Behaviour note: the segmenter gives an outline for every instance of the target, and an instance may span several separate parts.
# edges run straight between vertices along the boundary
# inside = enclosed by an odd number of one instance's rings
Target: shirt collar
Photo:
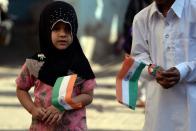
[[[182,14],[185,4],[185,0],[175,0],[175,1],[172,6],[171,8],[180,19],[182,15]],[[160,13],[160,11],[159,11],[155,2],[153,2],[151,6],[152,6],[150,13],[150,17],[151,17],[156,13]]]
[[[150,16],[151,17],[156,13],[160,13],[155,2],[154,1],[151,5]]]
[[[176,15],[180,18],[181,18],[182,14],[185,4],[185,0],[175,0],[175,1],[171,8],[172,8]]]

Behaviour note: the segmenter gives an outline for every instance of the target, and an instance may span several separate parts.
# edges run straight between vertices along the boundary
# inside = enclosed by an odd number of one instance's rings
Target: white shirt
[[[146,110],[146,116],[145,120],[144,131],[196,131],[196,0],[175,0],[175,1],[168,13],[166,17],[161,14],[157,8],[156,3],[154,2],[135,16],[133,24],[133,33],[132,54],[136,59],[141,60],[147,63],[147,64],[151,63],[159,65],[167,69],[175,66],[179,70],[180,74],[180,81],[177,85],[172,88],[168,89],[163,89],[155,80],[147,87]]]

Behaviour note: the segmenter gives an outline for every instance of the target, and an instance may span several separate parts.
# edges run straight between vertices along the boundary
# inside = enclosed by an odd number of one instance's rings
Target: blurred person
[[[49,4],[45,7],[40,16],[39,27],[39,33],[40,45],[41,53],[36,53],[33,57],[27,58],[25,63],[22,68],[21,72],[18,76],[16,80],[17,90],[17,96],[22,105],[32,116],[32,122],[29,130],[46,131],[77,131],[87,131],[86,116],[86,110],[85,106],[91,103],[93,99],[93,90],[96,85],[94,73],[93,72],[88,61],[85,56],[80,46],[79,41],[77,37],[77,32],[78,26],[77,17],[74,8],[69,4],[61,1],[57,1]],[[52,93],[53,87],[57,78],[70,75],[71,74],[77,74],[78,76],[76,82],[74,86],[72,97],[73,99],[72,103],[76,103],[77,108],[71,109],[68,105],[61,110],[56,106],[52,103]],[[29,93],[30,88],[35,86],[34,91],[34,98],[35,96],[34,103]]]
[[[153,64],[156,68],[154,75],[154,79],[146,89],[147,95],[146,99],[145,120],[143,131],[195,131],[196,129],[196,76],[196,36],[196,0],[154,0],[154,2],[135,16],[133,23],[133,38],[131,55],[137,60],[143,61],[147,64]]]
[[[147,6],[152,3],[152,0],[129,0],[129,3],[125,13],[123,25],[123,33],[121,34],[116,42],[115,46],[115,51],[117,54],[123,50],[124,50],[125,53],[130,54],[131,49],[132,35],[132,23],[135,15],[140,11]]]
[[[13,22],[9,16],[8,13],[8,9],[9,1],[7,0],[0,0],[0,44],[3,45],[9,45],[11,40],[11,31],[13,26]]]
[[[0,0],[1,9],[5,12],[9,12],[8,11],[9,0]]]

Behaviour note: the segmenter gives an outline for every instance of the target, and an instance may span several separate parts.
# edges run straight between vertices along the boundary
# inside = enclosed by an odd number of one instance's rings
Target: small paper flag
[[[117,75],[116,80],[116,96],[118,101],[123,104],[127,106],[132,109],[135,109],[137,100],[138,92],[138,81],[142,71],[146,65],[145,63],[136,61],[130,56],[125,56],[125,58],[121,69]]]
[[[72,99],[72,95],[75,82],[77,78],[77,75],[75,74],[71,75],[62,77],[59,77],[56,81],[52,91],[52,104],[57,108],[62,111],[64,110],[68,110],[80,108],[82,107],[82,104],[80,103],[74,103]]]

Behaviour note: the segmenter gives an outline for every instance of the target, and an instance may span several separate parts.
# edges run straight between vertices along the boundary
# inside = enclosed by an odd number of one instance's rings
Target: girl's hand
[[[172,87],[176,84],[177,84],[180,79],[180,74],[178,70],[176,69],[178,68],[173,67],[169,69],[164,71],[165,70],[161,70],[157,72],[156,79],[159,84],[162,85],[163,88],[168,89]]]
[[[63,113],[64,112],[61,112],[56,108],[52,105],[46,109],[46,112],[43,118],[41,119],[46,122],[44,123],[47,124],[52,125],[57,123],[61,120]]]
[[[45,115],[46,111],[44,108],[40,107],[33,107],[31,111],[32,117],[39,120],[42,120],[43,116]]]

